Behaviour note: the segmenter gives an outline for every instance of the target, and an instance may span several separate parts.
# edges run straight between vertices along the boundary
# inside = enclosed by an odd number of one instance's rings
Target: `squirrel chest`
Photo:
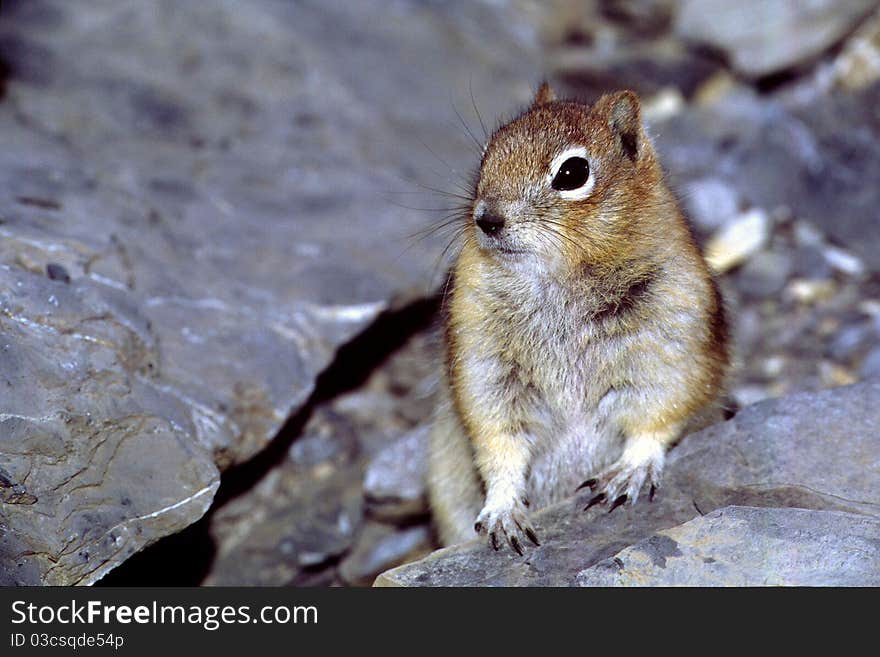
[[[604,321],[586,300],[573,298],[573,291],[526,274],[499,276],[500,272],[487,271],[472,287],[467,279],[457,282],[450,301],[455,318],[448,322],[449,378],[465,387],[460,393],[478,397],[500,396],[523,416],[521,421],[529,425],[532,417],[557,425],[569,414],[578,414],[594,408],[604,392],[603,385],[612,385],[614,375],[607,371],[611,362],[620,359],[621,339],[608,333],[603,325]],[[533,431],[540,428],[532,425],[523,429]]]

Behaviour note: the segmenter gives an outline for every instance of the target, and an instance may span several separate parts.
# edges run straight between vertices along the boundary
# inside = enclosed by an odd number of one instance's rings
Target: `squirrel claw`
[[[524,554],[523,549],[519,541],[515,535],[513,535],[508,537],[511,547],[521,556]]]
[[[613,512],[617,508],[622,505],[627,501],[628,497],[625,493],[616,499],[607,513]]]
[[[606,497],[604,493],[599,493],[590,500],[586,507],[584,507],[583,511],[586,511],[596,505],[604,502]]]
[[[527,522],[525,513],[523,508],[517,507],[512,509],[498,510],[487,508],[482,511],[474,526],[477,533],[488,536],[490,546],[497,551],[503,542],[507,543],[513,551],[520,555],[524,555],[527,540],[536,546],[540,545],[536,532]]]
[[[594,478],[590,478],[581,483],[577,488],[576,491],[578,491],[588,487],[592,490],[597,484],[597,480]]]
[[[538,539],[536,534],[535,534],[534,530],[527,526],[524,531],[526,535],[532,543],[536,546],[540,546],[541,544]]]
[[[657,490],[662,462],[658,465],[652,462],[644,464],[636,464],[624,462],[618,462],[594,479],[588,480],[585,484],[593,482],[592,490],[597,493],[589,502],[584,511],[597,504],[612,501],[608,513],[626,504],[634,505],[639,497],[644,484],[648,484],[649,489],[648,497],[652,501]]]

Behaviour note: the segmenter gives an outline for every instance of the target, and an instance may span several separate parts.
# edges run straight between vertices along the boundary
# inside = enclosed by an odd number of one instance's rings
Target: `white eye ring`
[[[579,157],[590,161],[585,147],[581,146],[569,147],[563,151],[552,160],[550,167],[550,172],[547,178],[547,184],[550,185],[564,162],[570,158],[575,157]],[[591,161],[589,174],[588,178],[584,185],[576,189],[556,191],[560,197],[567,200],[580,200],[586,198],[592,192],[595,182],[595,173]]]

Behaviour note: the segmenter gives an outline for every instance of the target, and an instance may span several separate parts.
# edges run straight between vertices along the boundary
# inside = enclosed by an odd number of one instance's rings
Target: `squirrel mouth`
[[[490,235],[478,234],[478,243],[482,249],[486,252],[502,254],[505,256],[519,256],[527,254],[528,250],[519,245],[513,244],[504,236],[496,234]]]
[[[483,245],[487,251],[513,256],[516,255],[524,255],[528,252],[524,249],[517,249],[494,241]]]

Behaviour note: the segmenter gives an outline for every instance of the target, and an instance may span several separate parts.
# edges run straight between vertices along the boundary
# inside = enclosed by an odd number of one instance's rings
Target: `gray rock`
[[[773,210],[784,207],[797,219],[812,223],[825,235],[857,257],[869,272],[880,272],[880,233],[876,209],[880,203],[880,191],[863,181],[880,178],[880,152],[876,147],[880,137],[880,124],[875,111],[880,104],[880,84],[855,94],[839,94],[819,99],[806,106],[785,107],[777,103],[742,98],[698,110],[685,110],[658,129],[657,142],[664,163],[680,187],[710,175],[731,184],[745,203]]]
[[[776,295],[782,291],[789,278],[793,265],[791,256],[787,252],[780,250],[771,250],[757,253],[747,260],[740,270],[736,274],[736,284],[743,293],[753,298],[761,298]]]
[[[871,350],[865,357],[860,368],[859,373],[862,379],[880,379],[880,345]]]
[[[486,117],[526,102],[538,74],[534,30],[521,13],[496,3],[451,2],[439,5],[257,2],[142,3],[134,0],[101,0],[76,7],[60,0],[6,1],[0,14],[0,58],[8,75],[0,105],[0,324],[3,391],[0,400],[0,459],[6,474],[0,506],[0,579],[49,584],[92,583],[135,551],[199,518],[211,502],[221,468],[248,458],[265,446],[291,411],[301,406],[336,350],[384,310],[416,297],[431,287],[438,242],[406,238],[432,218],[401,207],[420,183],[440,188],[434,157],[459,170],[471,160],[449,98],[468,98],[468,80]],[[383,197],[381,190],[401,191],[400,200]]]
[[[340,563],[339,572],[342,580],[351,585],[358,586],[369,586],[378,574],[390,568],[430,552],[433,546],[430,528],[424,524],[402,529],[370,521],[364,527],[354,548]]]
[[[810,245],[797,248],[792,255],[792,260],[794,264],[791,274],[797,278],[817,279],[830,278],[833,272],[825,257],[821,248]]]
[[[799,195],[787,200],[797,214],[811,221],[833,240],[844,247],[861,261],[858,266],[876,272],[880,271],[880,217],[876,210],[878,199],[876,191],[865,187],[864,181],[880,175],[880,155],[876,146],[880,137],[880,122],[877,111],[880,100],[880,84],[857,94],[836,94],[821,102],[795,111],[796,120],[803,122],[814,136],[818,157],[815,165],[803,157],[793,172],[801,187]],[[841,125],[849,126],[846,131],[839,130]]]
[[[113,291],[100,295],[93,288],[75,283],[70,285],[9,266],[0,266],[0,489],[0,535],[8,548],[0,551],[0,578],[23,584],[91,583],[152,539],[181,530],[206,512],[220,481],[211,448],[194,437],[196,416],[186,402],[163,390],[154,375],[159,358],[156,340],[145,319],[128,305],[123,295]]]
[[[729,184],[721,180],[713,178],[693,180],[682,189],[682,200],[689,217],[697,230],[706,235],[713,233],[738,214],[740,210],[740,203],[735,189]]]
[[[383,497],[384,507],[369,498],[362,504],[366,466],[382,459],[382,450],[390,446],[399,459],[402,455],[392,446],[413,427],[404,419],[425,392],[412,383],[421,381],[428,364],[423,359],[426,348],[423,338],[411,339],[392,353],[353,391],[319,403],[281,461],[264,470],[263,480],[222,506],[215,506],[207,525],[218,556],[208,565],[206,582],[248,585],[290,583],[298,585],[369,585],[378,572],[424,554],[431,548],[421,481],[410,499]],[[380,524],[374,517],[400,517],[405,510],[405,527]],[[334,364],[334,371],[346,370],[352,351]],[[394,468],[384,474],[398,482],[396,469],[409,465],[393,460]],[[424,462],[424,449],[404,456]],[[285,431],[279,440],[294,437]],[[418,501],[419,511],[413,510],[413,502]],[[353,356],[360,357],[360,347]],[[389,506],[399,514],[389,513]]]
[[[646,99],[664,90],[675,88],[686,98],[692,97],[699,87],[721,69],[717,61],[696,54],[688,49],[667,42],[656,45],[634,41],[613,49],[606,48],[604,40],[599,38],[595,47],[586,49],[565,49],[549,58],[548,64],[553,74],[554,80],[558,80],[565,95],[575,96],[587,102],[592,102],[609,90],[624,88],[633,90]]]
[[[880,520],[862,515],[831,511],[729,506],[656,534],[579,573],[574,580],[578,586],[877,586],[880,582]]]
[[[828,346],[828,355],[833,359],[839,362],[847,362],[866,345],[876,338],[876,334],[871,324],[864,322],[845,325],[833,335]]]
[[[669,27],[676,2],[676,0],[601,0],[600,5],[602,12],[608,19],[621,24],[639,34],[644,35],[652,35],[664,32]]]
[[[212,535],[220,547],[204,584],[228,586],[269,586],[283,584],[295,585],[308,570],[321,567],[344,554],[351,548],[360,529],[363,517],[362,495],[350,482],[360,473],[357,468],[338,469],[329,475],[300,476],[298,480],[287,473],[276,471],[267,476],[252,493],[227,505],[212,518]],[[256,513],[254,495],[261,498]]]
[[[535,514],[534,521],[543,545],[518,558],[511,550],[494,552],[482,540],[445,548],[422,560],[385,572],[376,579],[377,586],[458,585],[562,586],[574,584],[579,573],[665,528],[677,526],[699,515],[730,505],[836,510],[880,519],[880,381],[760,402],[743,410],[731,420],[689,436],[669,454],[662,488],[653,502],[642,501],[634,507],[622,507],[609,514],[598,506],[583,514],[584,498],[568,500]]]
[[[745,142],[749,144],[757,140],[758,128],[782,112],[777,104],[760,99],[753,94],[737,93],[725,97],[725,102],[695,109],[687,108],[667,121],[657,125],[653,133],[664,166],[680,190],[686,191],[688,184],[697,184],[708,178],[730,186],[740,205],[758,205],[772,209],[775,205],[755,202],[753,194],[744,194],[736,176],[738,161],[730,163],[731,151]]]
[[[416,428],[379,452],[367,468],[364,480],[364,490],[371,512],[374,516],[391,519],[397,519],[426,513],[428,509],[426,495],[426,473],[427,465],[425,457],[427,453],[430,425],[423,425]]]
[[[681,0],[676,21],[676,32],[684,38],[697,43],[710,45],[724,51],[737,71],[748,76],[759,77],[810,62],[844,37],[877,5],[876,0],[851,0],[844,2],[833,0],[747,0],[734,3],[723,0]]]
[[[273,468],[254,487],[235,498],[213,513],[209,530],[217,551],[204,584],[238,586],[297,584],[307,573],[339,558],[352,547],[363,523],[363,497],[359,484],[363,468],[355,434],[345,418],[322,409],[314,415],[295,444],[304,446],[290,451],[290,458]],[[329,444],[332,449],[321,449]]]

